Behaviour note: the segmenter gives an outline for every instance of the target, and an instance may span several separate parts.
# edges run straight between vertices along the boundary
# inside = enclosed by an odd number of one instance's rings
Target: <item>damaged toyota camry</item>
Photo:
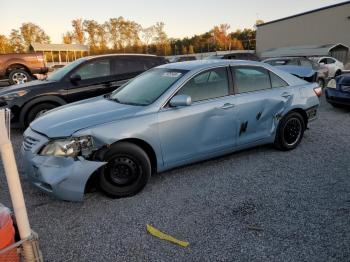
[[[87,184],[92,183],[111,197],[122,197],[134,195],[146,185],[152,174],[251,147],[272,143],[281,150],[292,150],[300,143],[309,122],[316,117],[321,89],[316,83],[310,83],[263,63],[249,61],[229,60],[207,60],[168,64],[149,70],[110,94],[78,102],[49,111],[33,122],[25,132],[22,150],[27,178],[36,187],[63,200],[82,201]]]

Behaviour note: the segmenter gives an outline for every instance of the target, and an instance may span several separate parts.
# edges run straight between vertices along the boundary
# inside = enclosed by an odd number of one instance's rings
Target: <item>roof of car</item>
[[[156,55],[144,54],[127,53],[114,53],[112,54],[95,55],[93,56],[87,56],[84,58],[90,59],[102,57],[106,57],[123,56],[132,56],[149,57],[157,57]]]
[[[236,60],[216,59],[218,60],[215,59],[211,60],[198,60],[182,62],[167,64],[159,66],[159,68],[179,69],[182,70],[192,70],[209,68],[215,66],[239,65],[263,65],[263,66],[267,65],[260,62],[244,60]]]

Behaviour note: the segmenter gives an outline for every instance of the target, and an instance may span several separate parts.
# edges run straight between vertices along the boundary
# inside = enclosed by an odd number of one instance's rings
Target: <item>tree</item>
[[[97,36],[99,24],[94,20],[84,20],[83,23],[83,27],[88,36],[88,43],[92,52],[96,51],[98,47],[98,43]]]
[[[142,31],[142,37],[143,41],[147,48],[147,54],[148,52],[148,47],[151,41],[154,39],[155,35],[155,26],[149,26],[151,27],[143,28]]]
[[[123,17],[120,17],[116,18],[111,18],[107,23],[107,30],[109,34],[109,39],[111,43],[114,50],[119,50],[117,49],[121,48],[121,39],[120,32],[121,22],[123,19]]]
[[[20,26],[20,31],[24,42],[27,47],[28,45],[28,48],[31,43],[50,43],[50,39],[48,35],[44,32],[44,30],[37,25],[33,23],[23,23],[21,27]]]
[[[4,35],[0,35],[0,54],[12,53],[12,49],[8,38]]]
[[[83,27],[83,23],[82,19],[74,19],[76,20],[72,20],[73,34],[74,39],[77,44],[84,44],[85,42],[84,31]]]
[[[107,47],[108,41],[108,39],[106,29],[107,24],[101,24],[97,26],[97,36],[98,40],[99,48],[101,51],[105,51],[108,50],[108,45]]]
[[[24,42],[19,30],[17,30],[13,29],[10,34],[10,41],[11,49],[16,53],[24,52],[25,50]]]
[[[64,35],[63,33],[62,40],[65,45],[66,44],[72,44],[74,40],[74,36],[73,33],[68,31],[68,33],[67,31]]]
[[[163,54],[165,57],[169,48],[170,50],[170,47],[167,35],[164,30],[164,28],[165,24],[162,22],[157,22],[154,28],[155,28],[155,37],[154,39],[157,46],[157,50],[158,54]]]

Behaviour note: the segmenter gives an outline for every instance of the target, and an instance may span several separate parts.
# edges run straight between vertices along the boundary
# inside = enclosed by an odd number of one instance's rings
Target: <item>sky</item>
[[[230,31],[246,28],[252,28],[257,19],[261,19],[266,22],[307,11],[342,2],[338,0],[262,0],[258,1],[214,0],[174,0],[170,1],[162,0],[100,0],[96,1],[88,0],[61,0],[57,1],[43,0],[22,0],[10,1],[0,0],[0,34],[9,35],[11,29],[17,29],[25,22],[32,22],[40,26],[50,37],[52,43],[62,43],[62,34],[71,29],[71,21],[76,18],[93,19],[102,23],[110,18],[122,16],[127,19],[133,20],[146,27],[159,22],[165,22],[165,30],[169,37],[180,38],[206,32],[216,25],[227,22],[231,27]]]

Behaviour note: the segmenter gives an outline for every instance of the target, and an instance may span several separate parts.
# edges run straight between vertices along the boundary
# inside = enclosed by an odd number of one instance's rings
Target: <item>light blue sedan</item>
[[[168,64],[149,70],[131,81],[111,94],[82,101],[52,110],[33,122],[25,132],[22,150],[25,162],[25,171],[30,182],[39,188],[61,199],[75,201],[81,201],[88,184],[98,185],[108,195],[114,197],[122,197],[134,195],[146,185],[152,174],[183,165],[230,153],[239,150],[264,144],[274,143],[280,150],[289,150],[297,147],[309,122],[316,117],[321,90],[316,84],[312,84],[263,63],[237,60],[207,60]]]

